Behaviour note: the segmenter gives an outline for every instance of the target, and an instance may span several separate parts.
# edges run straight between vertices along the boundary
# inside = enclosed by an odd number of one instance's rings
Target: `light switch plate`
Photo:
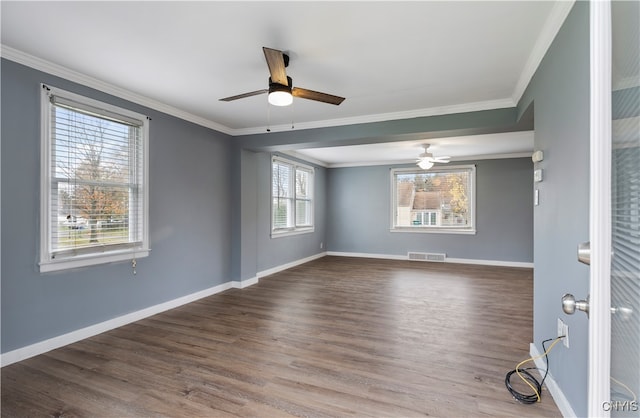
[[[543,170],[541,169],[537,169],[535,170],[534,171],[534,182],[541,182],[543,178]]]

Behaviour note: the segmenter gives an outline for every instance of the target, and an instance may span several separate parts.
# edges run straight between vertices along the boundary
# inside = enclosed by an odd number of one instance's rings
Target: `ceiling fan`
[[[293,100],[293,96],[316,101],[338,105],[346,98],[293,86],[291,77],[287,76],[285,69],[288,65],[289,61],[289,56],[281,51],[274,49],[263,47],[263,51],[265,56],[270,73],[269,82],[269,88],[241,94],[219,99],[221,101],[231,101],[262,94],[268,93],[268,100],[270,104],[278,106],[287,106],[291,104]]]
[[[433,167],[435,163],[448,163],[450,158],[449,156],[445,156],[435,157],[429,150],[430,148],[430,144],[423,144],[424,152],[420,154],[416,162],[418,166],[422,169],[427,170]]]

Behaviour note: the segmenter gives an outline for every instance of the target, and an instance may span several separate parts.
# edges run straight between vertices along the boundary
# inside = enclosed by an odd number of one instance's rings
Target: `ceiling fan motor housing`
[[[287,77],[287,81],[288,85],[284,85],[279,83],[276,83],[272,81],[271,77],[269,77],[269,93],[276,91],[285,91],[291,93],[292,87],[292,78],[288,76]]]

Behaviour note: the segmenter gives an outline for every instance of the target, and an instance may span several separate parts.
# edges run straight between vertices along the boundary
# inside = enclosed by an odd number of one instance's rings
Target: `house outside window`
[[[313,232],[314,228],[313,197],[314,169],[309,166],[279,157],[273,157],[272,162],[271,194],[272,202],[272,237],[289,235],[300,233]]]
[[[438,167],[429,170],[413,169],[391,169],[391,182],[392,210],[391,231],[396,232],[426,232],[449,233],[475,233],[475,165]]]
[[[62,90],[42,85],[41,116],[42,137],[41,142],[41,226],[40,271],[45,272],[138,258],[148,256],[148,158],[148,119],[143,115]]]
[[[441,225],[441,215],[439,210],[435,211],[419,211],[415,210],[414,212],[413,225],[419,225],[436,226]]]

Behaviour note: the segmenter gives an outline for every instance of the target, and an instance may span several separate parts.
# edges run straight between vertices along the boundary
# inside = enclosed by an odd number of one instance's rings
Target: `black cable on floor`
[[[510,394],[521,403],[526,404],[532,404],[540,401],[542,391],[542,387],[549,371],[549,366],[548,353],[558,341],[565,337],[561,336],[554,339],[548,339],[543,341],[542,344],[544,354],[535,358],[530,358],[518,364],[515,369],[508,372],[505,377],[505,385]],[[545,356],[546,368],[543,378],[540,382],[528,370],[541,370],[537,367],[523,368],[519,367],[525,363],[541,357]],[[529,394],[521,393],[514,389],[511,383],[511,378],[513,374],[517,374],[521,379],[531,387],[534,393]],[[550,341],[554,341],[552,345],[547,350],[544,344]]]

